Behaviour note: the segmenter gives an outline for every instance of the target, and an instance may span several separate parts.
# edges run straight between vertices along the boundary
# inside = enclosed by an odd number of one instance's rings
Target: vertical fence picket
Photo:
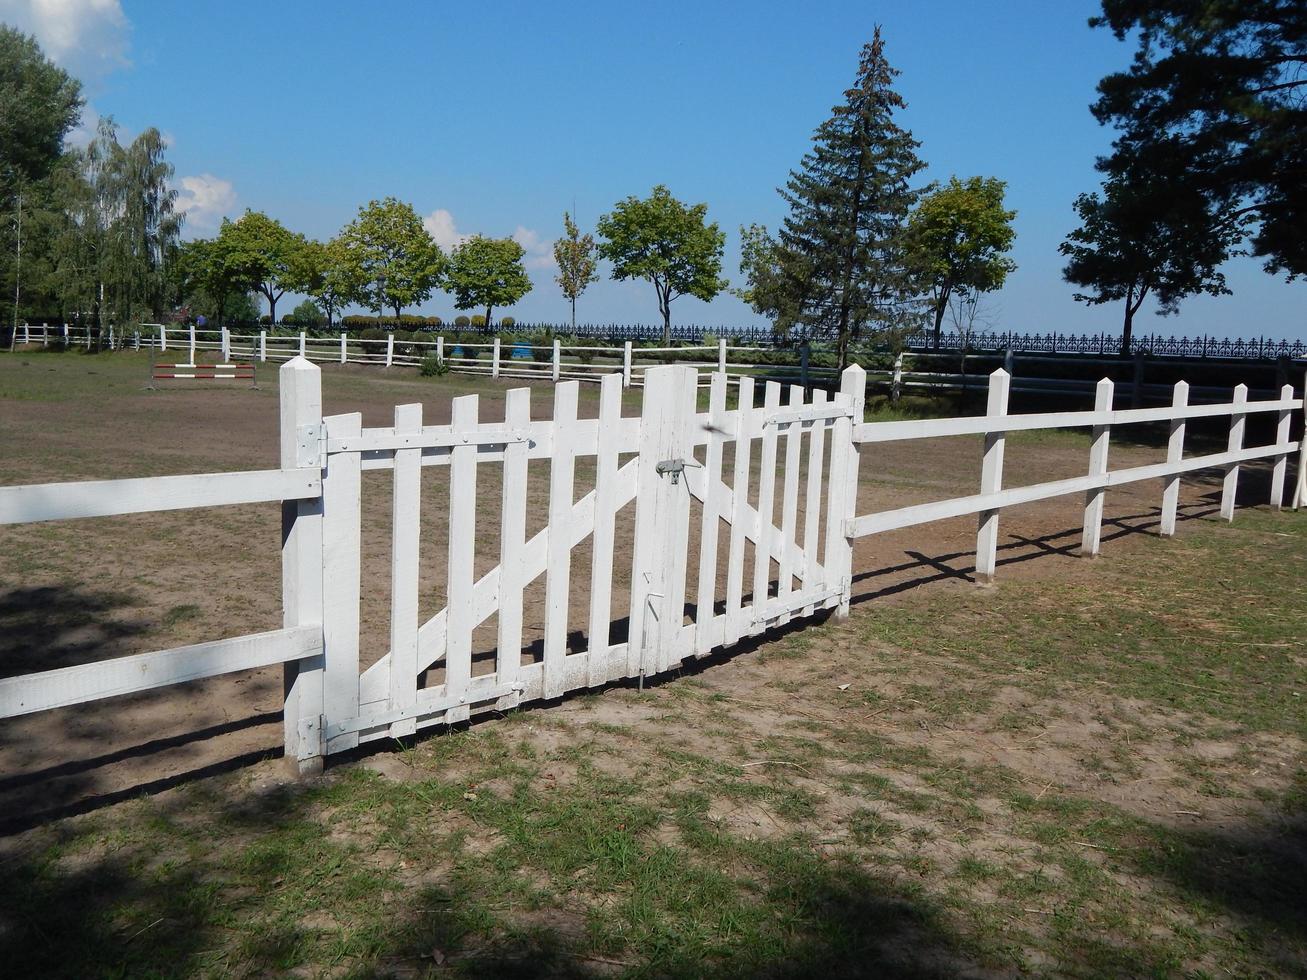
[[[802,548],[803,564],[801,575],[804,591],[810,591],[819,585],[817,574],[819,566],[818,557],[819,531],[820,525],[824,459],[825,421],[819,420],[813,423],[809,440],[808,466],[805,499],[804,532]],[[827,403],[827,393],[822,389],[814,389],[812,404],[819,408]],[[814,604],[807,604],[802,611],[803,617],[811,616],[815,610]]]
[[[797,545],[797,514],[802,435],[802,422],[794,421],[787,425],[784,463],[781,531],[777,596],[777,606],[782,612],[778,623],[783,624],[791,618],[787,609],[787,602],[792,592],[792,579],[794,572],[792,556]],[[789,407],[797,409],[804,406],[805,387],[792,385],[789,389]]]
[[[545,699],[560,697],[565,691],[565,665],[569,603],[571,552],[571,531],[576,443],[576,425],[579,381],[559,383],[555,389],[553,416],[553,447],[550,472],[549,517],[543,674]]]
[[[421,448],[397,449],[394,454],[392,493],[392,549],[390,655],[390,710],[411,712],[416,708],[418,636],[418,594],[421,470]],[[412,435],[421,433],[423,412],[421,403],[395,406],[394,427],[396,435]],[[416,718],[409,717],[391,724],[390,735],[396,739],[416,733]]]
[[[763,626],[769,601],[772,556],[776,549],[772,534],[776,475],[778,426],[769,419],[780,406],[781,385],[776,382],[767,382],[764,391],[763,423],[759,473],[758,526],[755,548],[752,617],[752,632],[760,631]]]
[[[711,374],[708,413],[708,438],[705,453],[700,548],[696,608],[695,653],[705,654],[719,644],[721,633],[715,626],[715,616],[719,525],[723,500],[718,491],[724,446],[726,440],[725,415],[727,376],[722,370]]]
[[[1178,473],[1165,478],[1159,533],[1163,536],[1171,536],[1175,535],[1181,477]],[[1167,464],[1177,464],[1183,460],[1186,429],[1186,419],[1177,417],[1171,420],[1168,442]],[[1173,410],[1181,410],[1188,406],[1189,385],[1182,381],[1174,385],[1172,404]]]
[[[1244,383],[1235,387],[1233,394],[1233,403],[1235,407],[1232,412],[1227,449],[1232,452],[1243,448],[1246,414],[1238,409],[1247,402],[1248,388]],[[1220,506],[1220,516],[1229,522],[1233,520],[1236,505],[1237,487],[1240,468],[1238,464],[1230,464],[1225,469]]]
[[[473,607],[474,563],[476,526],[477,444],[470,440],[475,438],[479,410],[478,395],[468,395],[452,399],[451,428],[454,437],[468,435],[469,441],[452,447],[450,458],[450,513],[448,537],[447,586],[446,694],[451,702],[458,698],[457,706],[447,711],[446,720],[451,723],[468,719],[470,712],[466,699],[471,676],[472,632],[475,626]]]
[[[528,465],[528,442],[507,443],[504,454],[501,499],[501,530],[497,656],[497,673],[500,683],[511,686],[517,682],[521,668],[523,596],[524,586],[523,555],[526,521]],[[510,432],[526,434],[530,424],[530,388],[519,388],[506,393],[505,423]]]
[[[315,498],[282,502],[282,583],[283,627],[317,624],[323,622],[323,499]],[[322,769],[323,659],[322,655],[284,664],[284,735],[285,757],[297,773],[305,774]],[[280,458],[283,469],[301,466],[300,440],[311,443],[313,466],[318,464],[316,437],[322,418],[321,379],[319,369],[305,361],[291,361],[279,370],[280,422]]]
[[[976,581],[981,584],[993,583],[996,569],[999,520],[999,509],[994,509],[981,512],[978,522],[976,566]],[[982,494],[998,493],[1002,488],[1005,431],[995,431],[985,434],[980,490]],[[1007,415],[1010,377],[1003,369],[997,369],[990,375],[987,414],[991,419]]]
[[[613,576],[617,479],[620,445],[621,391],[622,387],[620,375],[612,374],[603,377],[600,383],[600,402],[597,432],[594,522],[592,545],[587,667],[587,686],[596,687],[609,681],[608,653],[610,644],[611,588]]]
[[[664,671],[678,663],[693,647],[692,637],[688,647],[683,643],[687,634],[684,628],[688,562],[690,497],[689,488],[672,479],[665,531],[658,536],[665,555],[666,576],[664,583],[666,594],[658,648],[658,671]],[[679,366],[673,370],[669,458],[693,461],[693,426],[697,417],[698,370]]]
[[[1106,488],[1096,488],[1086,491],[1082,534],[1081,555],[1087,557],[1096,557],[1100,551],[1101,533]],[[1093,426],[1090,454],[1089,476],[1102,476],[1107,473],[1110,436],[1110,425]],[[1110,379],[1104,378],[1096,385],[1095,412],[1110,412],[1113,404],[1114,385]]]
[[[735,643],[745,634],[742,605],[744,559],[747,533],[747,518],[751,447],[753,431],[753,396],[754,382],[751,377],[741,376],[738,382],[738,399],[734,440],[735,446],[732,485],[731,533],[729,546],[726,605],[726,643]]]
[[[1270,505],[1275,511],[1282,509],[1288,462],[1288,455],[1281,455],[1276,458],[1273,465],[1270,495]],[[1277,414],[1276,445],[1287,443],[1290,439],[1291,431],[1291,410],[1283,409]],[[1293,400],[1294,392],[1292,385],[1286,384],[1280,388],[1280,400]]]
[[[845,369],[841,376],[840,403],[849,410],[850,415],[837,417],[831,429],[831,463],[829,475],[824,573],[827,587],[840,589],[840,598],[827,600],[826,607],[838,606],[837,615],[841,618],[848,615],[851,592],[852,560],[852,541],[846,536],[845,521],[855,516],[860,454],[860,449],[853,437],[853,426],[864,419],[866,373],[860,366],[855,365]]]
[[[327,727],[351,721],[359,716],[359,672],[361,489],[361,456],[354,451],[329,455],[322,483],[323,526],[323,634],[325,665],[324,720]],[[361,414],[353,413],[326,418],[324,422],[328,439],[345,439],[359,436],[361,429]],[[358,734],[354,732],[338,736],[331,746],[331,751],[347,750],[358,746]]]

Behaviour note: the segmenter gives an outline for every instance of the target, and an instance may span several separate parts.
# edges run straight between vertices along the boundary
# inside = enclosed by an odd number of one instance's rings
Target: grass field
[[[1187,484],[1180,536],[1164,541],[1151,533],[1156,489],[1109,496],[1110,540],[1100,561],[1075,560],[1080,502],[1006,518],[998,586],[981,590],[968,581],[975,524],[955,522],[930,535],[873,539],[857,555],[854,613],[700,661],[644,691],[622,686],[493,719],[336,765],[318,782],[291,783],[273,758],[112,798],[5,836],[0,854],[0,961],[13,976],[465,976],[600,977],[1300,976],[1307,974],[1307,680],[1301,583],[1307,570],[1307,515],[1243,509],[1232,527],[1212,519],[1209,481]],[[224,430],[275,405],[275,390],[209,402],[210,419],[187,416],[198,398],[142,403],[121,360],[57,357],[43,385],[0,357],[0,429],[13,462],[2,482],[164,472],[214,460],[210,446],[177,443],[189,424]],[[19,580],[73,581],[75,537],[47,529],[13,529],[0,559],[0,611]],[[931,455],[876,456],[864,470],[864,501],[969,484]],[[130,601],[152,645],[213,621],[213,593],[189,585],[158,602]],[[363,403],[366,424],[385,424],[382,406],[407,399],[422,381],[326,372],[328,412]],[[1016,440],[1012,468],[1069,471],[1085,462],[1081,433]],[[120,461],[102,436],[75,437],[97,402],[112,417],[138,420],[136,460]],[[50,438],[50,461],[13,446],[40,423]],[[443,379],[437,396],[504,390],[485,381]],[[257,434],[247,455],[271,454],[266,428],[233,432],[228,451]],[[42,767],[0,774],[0,780],[40,791]],[[252,586],[275,574],[275,559],[243,572]],[[1119,450],[1125,462],[1157,451],[1148,440]],[[0,732],[0,749],[14,750],[13,728]],[[22,400],[39,411],[9,414]],[[178,564],[170,576],[202,575]]]

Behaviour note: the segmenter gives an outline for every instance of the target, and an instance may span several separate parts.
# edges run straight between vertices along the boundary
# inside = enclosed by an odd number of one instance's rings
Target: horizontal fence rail
[[[866,422],[867,371],[854,365],[833,378],[833,390],[727,373],[721,344],[707,374],[689,365],[647,365],[638,416],[623,416],[622,388],[635,381],[629,366],[600,374],[597,416],[579,418],[579,382],[560,371],[557,341],[539,365],[554,381],[548,418],[532,417],[532,388],[511,388],[495,417],[483,417],[478,395],[456,397],[448,424],[426,425],[421,404],[396,406],[393,425],[364,427],[359,413],[323,417],[320,369],[309,358],[333,353],[300,338],[240,337],[222,333],[216,340],[227,359],[245,342],[280,366],[280,469],[0,488],[0,525],[276,501],[282,509],[283,624],[280,629],[0,679],[0,719],[262,667],[284,665],[284,753],[300,772],[317,771],[326,757],[358,746],[624,679],[642,680],[780,625],[829,612],[846,616],[852,598],[855,541],[870,535],[974,515],[977,522],[976,581],[988,584],[995,575],[1000,514],[1007,508],[1083,493],[1082,555],[1099,553],[1105,494],[1130,483],[1161,480],[1161,533],[1174,535],[1181,479],[1203,469],[1221,472],[1220,516],[1233,519],[1241,466],[1271,461],[1270,505],[1282,506],[1291,456],[1298,460],[1295,506],[1304,494],[1303,439],[1292,439],[1293,421],[1305,404],[1286,383],[1272,398],[1252,399],[1243,384],[1214,404],[1191,404],[1188,384],[1175,384],[1166,407],[1115,409],[1113,381],[1096,382],[1092,410],[1017,414],[1008,411],[1013,378],[1001,367],[986,377],[987,413],[975,417]],[[856,512],[862,453],[881,442],[978,436],[981,466],[978,492],[866,514]],[[362,564],[364,471],[386,471],[390,496],[389,634],[382,657],[362,668],[361,595],[372,590]],[[1011,487],[1004,471],[1005,438],[1014,431],[1085,428],[1092,434],[1083,475]],[[448,481],[436,504],[445,512],[445,606],[418,614],[428,479]],[[1110,469],[1110,440],[1121,425],[1168,425],[1165,462]],[[1229,420],[1225,450],[1185,456],[1187,425],[1201,419]],[[544,590],[542,637],[525,663],[524,594],[535,583]],[[1273,416],[1275,437],[1268,445],[1245,446],[1249,416]],[[489,520],[500,529],[497,562],[487,572],[477,533]],[[528,521],[528,501],[542,498],[538,481],[547,467],[543,525]],[[474,633],[494,619],[494,656],[474,647]],[[588,574],[572,552],[589,540]],[[584,600],[584,627],[577,631],[574,596]],[[355,340],[341,340],[333,354],[347,359]],[[184,339],[190,348],[210,341],[198,330]],[[401,357],[393,342],[385,342],[387,364]],[[487,474],[498,477],[498,493],[484,492]],[[618,527],[630,529],[630,546],[618,545]],[[491,344],[500,368],[506,345]]]

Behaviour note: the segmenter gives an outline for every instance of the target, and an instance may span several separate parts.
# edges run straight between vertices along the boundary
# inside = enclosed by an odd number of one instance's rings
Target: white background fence
[[[421,405],[397,406],[392,427],[362,428],[360,414],[322,416],[320,370],[299,356],[281,367],[281,465],[274,470],[0,488],[0,524],[275,501],[283,507],[283,625],[282,629],[0,680],[0,717],[14,716],[261,666],[286,665],[285,747],[303,771],[319,768],[323,757],[372,740],[410,735],[419,729],[627,678],[644,678],[794,619],[849,609],[856,538],[938,520],[977,515],[977,579],[993,580],[1001,510],[1060,495],[1084,495],[1082,552],[1099,552],[1105,492],[1127,483],[1161,478],[1162,534],[1174,534],[1180,480],[1187,474],[1214,467],[1223,473],[1220,514],[1232,520],[1241,465],[1264,458],[1272,461],[1271,506],[1281,506],[1290,456],[1302,450],[1291,437],[1292,415],[1304,406],[1287,385],[1276,399],[1250,401],[1243,385],[1222,405],[1191,405],[1183,382],[1166,408],[1112,410],[1112,382],[1100,382],[1092,411],[1009,415],[1010,377],[1000,369],[990,377],[987,415],[878,424],[864,422],[865,372],[850,367],[833,395],[767,382],[758,399],[754,379],[709,375],[706,412],[699,409],[700,374],[688,366],[649,367],[640,417],[621,416],[621,375],[601,378],[597,418],[578,418],[578,382],[564,380],[554,387],[550,418],[532,419],[530,388],[509,391],[502,418],[482,419],[475,394],[454,399],[449,425],[424,425]],[[863,448],[873,443],[969,435],[985,440],[977,494],[860,515],[855,508]],[[391,473],[392,529],[389,650],[364,671],[360,661],[360,580],[362,472]],[[1088,426],[1093,432],[1085,476],[1015,487],[1005,481],[1003,448],[1010,431]],[[423,473],[433,466],[449,474],[446,606],[423,621],[417,609]],[[1109,442],[1121,426],[1162,422],[1170,426],[1166,462],[1115,470],[1108,468]],[[544,644],[539,659],[523,663],[523,594],[529,583],[544,577]],[[1200,418],[1229,419],[1226,450],[1197,457],[1185,455],[1186,424]],[[548,461],[547,526],[527,536],[528,463]],[[474,676],[472,632],[494,615],[497,635],[494,670]],[[475,575],[476,528],[489,520],[500,526],[498,564]],[[576,592],[588,592],[584,650],[568,644],[569,607]],[[1276,418],[1273,444],[1245,447],[1246,418],[1259,413]],[[625,556],[614,546],[619,514],[633,503],[633,549]],[[586,538],[592,543],[589,582],[573,575],[573,550]],[[577,461],[594,460],[594,486],[576,500]],[[477,494],[479,471],[499,469],[499,499]],[[616,563],[630,560],[630,589],[615,593]],[[626,637],[614,636],[614,613],[626,613]]]

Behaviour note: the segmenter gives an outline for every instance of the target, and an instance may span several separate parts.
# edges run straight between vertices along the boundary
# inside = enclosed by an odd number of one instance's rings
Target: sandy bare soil
[[[0,528],[0,675],[8,676],[279,627],[281,619],[278,507],[255,506]],[[0,722],[0,824],[10,832],[240,766],[280,752],[281,670],[266,669]],[[92,359],[34,357],[26,364],[0,359],[0,397],[12,386],[21,396],[0,399],[0,485],[276,466],[277,398],[275,379],[261,378],[262,389],[140,391],[132,373]],[[864,539],[855,548],[855,616],[875,616],[879,605],[971,586],[975,521],[967,518]],[[867,447],[862,456],[859,513],[977,492],[980,447],[977,437]],[[369,369],[329,368],[324,372],[326,413],[362,411],[365,425],[390,425],[394,404],[421,400],[427,423],[448,421],[451,396],[480,393],[482,419],[502,418],[504,385],[481,379],[421,379]],[[1002,580],[1093,574],[1092,564],[1077,560],[1082,504],[1078,497],[1034,504],[1003,513],[998,572]],[[364,476],[362,638],[364,666],[385,653],[389,622],[389,474],[371,473]],[[1007,448],[1006,482],[1015,485],[1080,475],[1087,465],[1087,441],[1082,434],[1012,437]],[[420,611],[424,619],[442,609],[448,505],[445,469],[424,470]],[[1156,530],[1161,483],[1150,481],[1107,495],[1103,562]],[[477,526],[477,575],[498,564],[498,470],[486,465],[478,475],[478,497],[487,504]],[[623,638],[631,527],[629,506],[620,516],[614,575],[613,641]],[[588,540],[573,553],[572,640],[584,649],[590,569]],[[1200,474],[1182,486],[1182,516],[1187,520],[1212,516],[1219,485],[1215,474]],[[1114,467],[1162,461],[1166,450],[1157,433],[1144,433],[1141,442],[1112,445]],[[547,462],[530,469],[528,536],[544,524],[548,493]],[[535,656],[543,625],[543,577],[526,591],[526,657]],[[1264,468],[1247,467],[1240,501],[1262,505],[1267,495]],[[481,657],[477,672],[493,670],[494,618],[473,637]],[[548,417],[551,390],[543,385],[533,394],[533,416]],[[576,497],[592,487],[592,466],[578,464]],[[595,389],[583,388],[582,415],[596,415]],[[50,372],[50,398],[26,372]],[[637,415],[639,394],[630,393],[624,412]],[[60,372],[97,372],[72,384]]]

